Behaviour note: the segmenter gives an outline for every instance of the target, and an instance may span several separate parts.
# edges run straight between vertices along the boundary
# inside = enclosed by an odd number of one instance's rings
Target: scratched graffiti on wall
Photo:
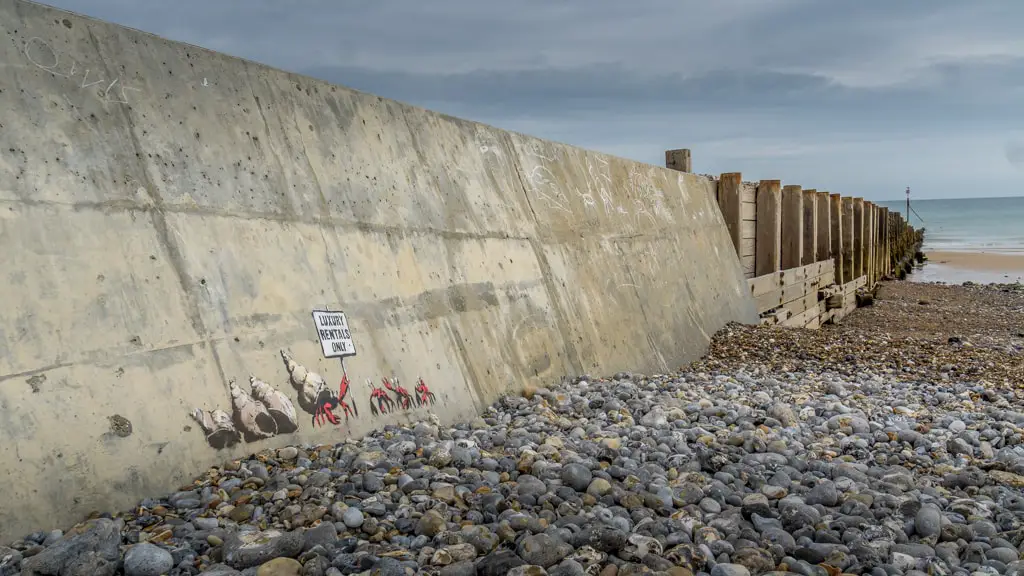
[[[98,66],[89,67],[81,62],[72,55],[63,53],[55,49],[44,39],[37,37],[32,37],[24,42],[23,53],[28,62],[34,66],[55,76],[73,81],[80,89],[95,89],[94,94],[102,103],[129,104],[128,92],[142,92],[139,88],[126,85],[124,78],[120,76],[110,77]]]
[[[287,394],[254,376],[250,376],[248,392],[233,381],[229,382],[230,412],[220,408],[209,410],[196,408],[189,414],[200,426],[210,446],[216,449],[230,448],[243,441],[249,443],[295,432],[299,429],[298,410]],[[329,385],[323,376],[298,362],[290,351],[281,349],[279,353],[290,385],[294,392],[298,408],[310,416],[313,428],[329,425],[341,426],[353,418],[359,418],[359,412],[347,371],[342,363],[342,377],[337,388]],[[397,376],[381,378],[381,386],[375,386],[372,379],[367,379],[371,414],[381,416],[435,405],[436,397],[422,377],[418,378],[415,386],[411,392],[402,386]],[[330,315],[314,315],[324,355],[343,358],[354,355],[355,349],[343,314],[334,326],[339,328],[323,332],[330,323]]]
[[[579,206],[582,212],[617,219],[640,232],[674,222],[673,214],[655,171],[632,166],[625,178],[612,179],[613,167],[605,157],[574,149],[548,149],[539,141],[528,140],[522,143],[523,179],[530,197],[538,201],[536,207],[564,218],[575,218],[579,216],[573,206]],[[565,167],[578,167],[575,172]],[[563,158],[555,158],[555,155],[568,155]],[[680,186],[685,189],[685,184],[680,179]],[[558,163],[563,168],[555,168]]]

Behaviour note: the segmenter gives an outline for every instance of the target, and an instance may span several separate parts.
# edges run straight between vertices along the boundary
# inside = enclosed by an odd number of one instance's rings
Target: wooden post
[[[741,173],[724,173],[720,175],[718,187],[718,203],[731,237],[738,256],[742,256],[741,251],[741,186],[742,182]]]
[[[756,205],[755,276],[761,276],[779,271],[781,263],[781,219],[782,215],[781,184],[780,180],[761,180],[756,189],[755,195]]]
[[[864,250],[865,273],[868,277],[869,281],[869,286],[873,276],[871,267],[872,265],[872,258],[873,230],[872,223],[873,203],[865,200],[864,207],[865,235]]]
[[[880,232],[880,226],[879,219],[881,210],[879,206],[872,204],[872,252],[871,256],[873,275],[873,279],[876,283],[880,277],[879,263],[880,247],[880,242],[879,238]]]
[[[803,198],[801,186],[797,185],[788,185],[783,187],[782,194],[782,250],[781,265],[783,270],[800,267],[802,263],[803,253]]]
[[[864,206],[863,199],[854,197],[853,200],[853,242],[854,260],[853,264],[854,274],[854,280],[864,275]]]
[[[832,255],[831,234],[830,201],[828,192],[817,192],[816,207],[817,205],[817,234],[816,245],[817,253],[816,260],[819,261],[829,259]]]
[[[897,213],[895,216],[895,223],[894,238],[896,249],[895,259],[897,263],[902,259],[904,250],[905,228],[904,222],[901,214]]]
[[[864,203],[864,274],[867,275],[867,284],[869,288],[874,279],[874,274],[871,270],[871,247],[874,243],[874,230],[871,223],[871,215],[874,211],[874,205],[865,200]]]
[[[843,233],[842,246],[844,277],[845,283],[853,280],[857,278],[855,266],[854,247],[855,228],[854,225],[854,199],[849,197],[842,197],[842,211]]]
[[[818,261],[817,234],[817,191],[814,189],[803,190],[803,248],[802,265],[811,264]]]
[[[740,207],[740,260],[746,276],[751,279],[755,275],[756,241],[756,186],[741,182],[739,187]]]
[[[880,280],[881,276],[881,266],[880,266],[882,250],[881,249],[881,221],[880,223],[882,208],[874,204],[873,216],[874,230],[874,238],[872,259],[874,266],[874,277],[876,282]]]
[[[692,173],[692,161],[690,149],[675,149],[666,151],[665,156],[666,167],[675,170],[688,173]]]
[[[881,230],[880,231],[881,250],[880,267],[880,277],[884,278],[890,274],[891,270],[888,235],[889,229],[889,211],[888,207],[882,207],[880,217]]]
[[[887,231],[889,238],[889,271],[895,273],[896,269],[896,212],[889,212],[889,221],[887,223],[888,230]]]
[[[843,221],[842,199],[839,194],[829,194],[829,210],[832,229],[831,232],[831,252],[835,263],[836,279],[838,283],[843,284],[849,281],[848,279],[849,270],[844,268],[843,249],[843,232],[844,234]]]

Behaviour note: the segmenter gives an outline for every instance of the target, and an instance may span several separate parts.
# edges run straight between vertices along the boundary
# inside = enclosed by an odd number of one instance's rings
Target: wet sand
[[[1008,254],[1002,253],[927,251],[928,260],[924,266],[911,275],[910,280],[918,282],[942,282],[958,284],[968,281],[979,283],[991,283],[1024,282],[1024,254]]]

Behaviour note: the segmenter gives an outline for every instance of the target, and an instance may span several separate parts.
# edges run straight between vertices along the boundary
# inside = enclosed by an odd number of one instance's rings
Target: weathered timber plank
[[[782,269],[796,268],[802,266],[803,250],[803,197],[801,185],[785,185],[782,191],[781,241],[782,245],[781,264]]]
[[[755,277],[748,280],[748,284],[751,290],[751,296],[755,298],[781,287],[781,276],[779,271],[771,274]]]
[[[777,180],[762,180],[758,185],[756,191],[756,244],[755,275],[760,276],[779,271],[781,267],[781,182]]]

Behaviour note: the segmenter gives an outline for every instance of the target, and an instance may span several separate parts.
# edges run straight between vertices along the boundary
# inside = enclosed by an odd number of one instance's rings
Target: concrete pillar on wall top
[[[665,154],[665,167],[682,172],[692,173],[692,159],[690,149],[682,149],[667,150]]]

